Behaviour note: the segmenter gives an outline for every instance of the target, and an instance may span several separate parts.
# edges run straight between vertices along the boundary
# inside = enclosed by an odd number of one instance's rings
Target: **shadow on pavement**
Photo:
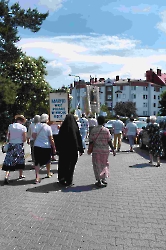
[[[137,164],[129,166],[131,168],[139,168],[152,167],[150,164],[146,163],[139,163],[141,164]]]
[[[54,182],[56,183],[51,183],[44,185],[39,184],[39,185],[32,188],[28,188],[26,191],[30,192],[45,193],[61,191],[62,192],[85,192],[94,190],[98,189],[95,185],[95,184],[86,185],[82,186],[76,186],[64,187],[58,184],[58,182]]]

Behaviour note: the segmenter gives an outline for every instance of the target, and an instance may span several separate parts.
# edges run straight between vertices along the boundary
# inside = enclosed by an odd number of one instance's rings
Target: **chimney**
[[[161,76],[161,69],[157,69],[157,75],[160,76]]]
[[[97,78],[95,78],[95,82],[97,82]]]
[[[116,81],[119,81],[119,76],[117,74],[116,79]]]
[[[128,82],[130,82],[130,78],[128,78]]]

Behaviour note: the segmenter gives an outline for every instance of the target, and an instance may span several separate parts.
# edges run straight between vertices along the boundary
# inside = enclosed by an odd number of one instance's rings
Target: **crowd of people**
[[[109,163],[108,158],[111,151],[115,157],[116,151],[120,151],[121,145],[122,132],[125,125],[117,114],[114,124],[113,125],[114,137],[114,142],[112,142],[112,136],[107,128],[104,126],[105,122],[105,118],[102,116],[98,116],[96,120],[94,117],[85,118],[87,117],[83,113],[79,119],[77,115],[67,114],[63,122],[50,122],[48,114],[35,115],[32,122],[27,129],[25,125],[26,119],[23,115],[16,115],[13,123],[8,126],[7,139],[9,146],[3,163],[2,170],[6,172],[4,182],[4,184],[9,184],[9,173],[18,169],[19,174],[18,178],[23,179],[26,177],[22,174],[25,168],[25,162],[24,143],[26,142],[30,145],[32,161],[35,169],[35,180],[34,184],[39,184],[41,180],[39,171],[41,166],[45,165],[47,170],[47,177],[50,178],[53,174],[51,171],[50,166],[51,160],[56,160],[56,155],[58,155],[58,184],[66,187],[73,184],[73,177],[76,164],[78,160],[78,155],[81,155],[85,152],[86,146],[85,140],[88,139],[89,143],[87,153],[91,155],[90,146],[93,148],[92,155],[92,163],[97,187],[107,186],[107,179],[109,176]],[[158,124],[155,123],[156,117],[152,116],[146,128],[149,134],[149,150],[150,164],[154,165],[153,158],[157,156],[157,167],[160,167],[161,145],[161,141]],[[132,116],[129,123],[126,126],[130,147],[130,151],[133,152],[134,139],[135,139],[137,131],[137,127]]]

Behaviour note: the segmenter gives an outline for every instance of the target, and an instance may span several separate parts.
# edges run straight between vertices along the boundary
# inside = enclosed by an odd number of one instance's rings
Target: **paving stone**
[[[35,185],[33,184],[35,177],[34,170],[30,172],[28,162],[29,158],[26,159],[26,169],[24,173],[26,176],[26,180],[17,182],[18,172],[10,173],[11,184],[7,186],[1,186],[0,191],[1,200],[0,207],[0,220],[1,224],[0,229],[0,247],[4,250],[22,249],[29,250],[53,250],[98,250],[166,250],[166,213],[165,196],[166,184],[165,180],[166,172],[166,161],[162,159],[162,165],[159,169],[148,166],[148,152],[137,148],[135,153],[120,152],[114,157],[110,154],[109,160],[110,166],[110,176],[107,187],[102,189],[96,188],[94,184],[95,180],[90,156],[85,153],[83,156],[79,157],[74,176],[74,186],[67,188],[60,188],[57,184],[57,164],[52,164],[52,171],[55,173],[52,178],[45,178],[46,171],[39,171],[42,178],[41,184]],[[129,148],[127,143],[123,142],[122,147],[123,152]],[[2,170],[0,173],[1,182],[3,182],[4,174]],[[134,167],[129,168],[130,164]]]

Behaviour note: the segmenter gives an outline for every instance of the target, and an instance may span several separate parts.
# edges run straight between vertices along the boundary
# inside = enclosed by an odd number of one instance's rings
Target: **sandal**
[[[25,179],[25,176],[23,174],[21,177],[20,175],[18,179],[20,180]]]
[[[39,181],[37,178],[34,183],[35,184],[37,184],[41,182],[40,178]]]
[[[47,175],[47,178],[51,178],[53,175],[53,173],[51,171],[49,175]]]

